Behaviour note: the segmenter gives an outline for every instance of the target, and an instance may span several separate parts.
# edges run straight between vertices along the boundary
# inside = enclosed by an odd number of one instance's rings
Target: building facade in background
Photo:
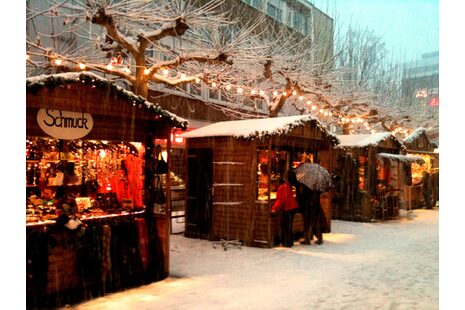
[[[439,105],[439,51],[427,53],[422,55],[420,60],[408,63],[404,72],[404,77],[402,83],[402,97],[409,102],[421,105],[428,105],[432,107]]]
[[[277,29],[285,27],[304,38],[311,37],[313,56],[315,64],[326,64],[332,61],[334,54],[334,24],[333,19],[310,3],[305,0],[232,0],[225,3],[224,10],[231,12],[233,16],[239,20],[239,24],[232,27],[238,27],[242,21],[247,22],[252,19],[256,19],[264,15],[266,27]],[[222,110],[232,105],[238,106],[236,102],[231,103],[223,96],[220,89],[212,89],[203,84],[200,88],[190,83],[177,90],[160,85],[160,91],[177,95],[181,97],[198,98],[204,103],[208,103],[211,107],[206,115],[192,115],[193,110],[203,110],[193,108],[196,104],[191,102],[189,106],[184,108],[176,104],[177,109],[173,112],[190,120],[196,119],[214,122],[220,119],[210,119],[212,114],[218,114],[214,111]],[[248,118],[268,115],[269,111],[263,99],[258,98],[250,99],[244,97],[240,109],[242,113],[249,114]],[[229,120],[237,118],[237,114],[233,115],[231,110],[227,118]],[[170,107],[161,103],[164,108],[170,110]]]

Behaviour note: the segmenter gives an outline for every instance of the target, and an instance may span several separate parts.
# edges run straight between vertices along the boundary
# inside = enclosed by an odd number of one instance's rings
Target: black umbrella
[[[331,176],[327,170],[319,164],[309,163],[304,163],[295,169],[297,181],[303,184],[314,191],[327,192],[332,186]]]

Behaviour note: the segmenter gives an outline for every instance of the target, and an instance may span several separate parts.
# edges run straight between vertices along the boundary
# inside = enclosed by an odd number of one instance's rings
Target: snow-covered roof
[[[422,134],[426,135],[426,129],[422,127],[420,127],[418,128],[408,136],[406,138],[401,141],[404,143],[409,144],[414,143]]]
[[[384,141],[390,138],[392,138],[398,141],[396,137],[389,132],[379,132],[381,133],[367,134],[345,135],[336,135],[340,142],[339,147],[366,147],[371,145],[375,146]]]
[[[129,101],[131,101],[135,104],[141,104],[146,106],[146,107],[159,115],[172,121],[176,127],[183,128],[187,128],[188,122],[186,119],[180,117],[175,114],[165,110],[158,105],[148,101],[143,97],[137,95],[130,91],[124,89],[113,82],[91,72],[69,72],[65,73],[46,75],[42,75],[26,78],[26,90],[33,93],[43,87],[52,88],[66,84],[73,83],[78,83],[78,82],[89,85],[98,85],[96,86],[105,85],[111,87],[116,92],[125,97]]]
[[[314,118],[310,115],[300,115],[298,116],[291,116],[271,118],[266,118],[242,120],[218,122],[180,135],[180,137],[187,138],[212,137],[227,136],[232,136],[238,138],[260,138],[264,136],[286,134],[294,128],[304,125],[308,122],[314,121],[321,130],[335,143],[338,141],[336,136],[330,133]]]
[[[423,164],[425,163],[424,159],[420,156],[414,155],[403,155],[384,153],[378,153],[376,156],[381,159],[387,159],[394,160],[400,162],[409,163],[414,162],[418,163]]]

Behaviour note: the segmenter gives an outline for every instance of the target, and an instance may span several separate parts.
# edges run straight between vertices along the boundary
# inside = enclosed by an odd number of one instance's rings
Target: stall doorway
[[[186,227],[185,234],[186,237],[207,239],[211,231],[212,219],[212,149],[189,149],[187,156],[188,165],[187,170],[187,191]]]

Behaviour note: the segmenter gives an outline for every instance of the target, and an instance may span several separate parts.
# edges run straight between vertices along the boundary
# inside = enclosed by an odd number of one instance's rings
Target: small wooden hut
[[[344,135],[337,135],[340,143],[334,150],[332,168],[332,172],[337,175],[333,198],[333,208],[332,219],[338,219],[360,221],[369,221],[373,219],[383,219],[397,217],[399,205],[398,181],[400,176],[398,170],[383,164],[377,155],[381,153],[390,154],[400,154],[402,145],[396,137],[390,133],[383,132],[372,134]],[[382,199],[389,200],[389,208],[383,208]]]
[[[329,147],[337,142],[337,138],[329,133],[316,119],[307,115],[272,118],[220,122],[185,133],[181,136],[186,138],[187,156],[187,199],[185,236],[215,240],[238,240],[248,246],[272,247],[278,243],[280,217],[270,215],[271,207],[275,200],[278,183],[278,177],[286,175],[288,170],[305,156],[329,169],[330,159]],[[331,207],[329,195],[321,196],[321,203],[326,216],[324,228],[326,233],[330,231]],[[296,217],[294,229],[304,231],[301,218]]]
[[[170,135],[173,128],[187,128],[187,121],[117,86],[112,82],[91,73],[64,73],[28,78],[26,82],[26,241],[27,277],[26,286],[27,306],[32,309],[61,307],[116,291],[160,280],[168,276],[169,268],[169,204],[155,208],[152,192],[154,184],[153,161],[156,139],[167,140],[167,154],[170,154]],[[41,198],[46,190],[55,191],[56,197]],[[165,189],[168,202],[170,193],[170,181],[166,178]],[[66,167],[63,173],[59,167]],[[59,191],[64,196],[58,197]]]
[[[419,208],[424,206],[428,208],[434,206],[439,200],[439,153],[435,152],[437,146],[429,140],[425,128],[421,127],[416,129],[413,133],[406,137],[402,142],[406,149],[407,154],[421,157],[424,161],[424,164],[416,163],[412,163],[411,168],[412,180],[412,184],[406,185],[404,192],[404,199],[409,209]]]

